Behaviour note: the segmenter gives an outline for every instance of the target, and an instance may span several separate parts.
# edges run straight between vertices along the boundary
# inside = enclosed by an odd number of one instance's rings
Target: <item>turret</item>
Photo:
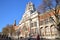
[[[16,21],[15,19],[13,26],[16,26]]]
[[[31,1],[27,3],[29,4],[26,5],[26,9],[25,12],[28,11],[35,11],[36,10],[34,5]]]

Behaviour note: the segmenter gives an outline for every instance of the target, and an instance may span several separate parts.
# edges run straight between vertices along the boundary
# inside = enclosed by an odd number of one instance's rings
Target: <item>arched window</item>
[[[46,36],[50,36],[50,27],[49,26],[45,26],[45,34]]]
[[[46,29],[48,26],[45,26]]]
[[[55,26],[53,25],[49,26],[51,27]]]
[[[55,31],[54,28],[55,30],[54,25],[52,25],[50,26],[51,36],[54,36],[55,33],[53,32]]]
[[[23,30],[26,31],[28,30],[26,26],[23,26]]]
[[[44,27],[39,28],[42,29]]]
[[[57,28],[56,30],[55,25],[51,25],[50,28],[51,34],[52,36],[56,35],[57,37]]]
[[[44,36],[44,28],[42,27],[40,28],[41,36]]]

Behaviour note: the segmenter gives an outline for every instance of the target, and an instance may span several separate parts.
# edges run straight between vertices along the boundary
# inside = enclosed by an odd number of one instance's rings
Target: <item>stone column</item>
[[[44,36],[46,36],[46,28],[44,26],[45,33],[44,31]]]
[[[52,30],[51,27],[53,26],[50,26],[50,36],[52,36]]]
[[[37,33],[40,34],[39,27],[39,16],[37,19]]]

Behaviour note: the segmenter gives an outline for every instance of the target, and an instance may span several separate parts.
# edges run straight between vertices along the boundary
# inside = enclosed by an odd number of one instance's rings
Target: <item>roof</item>
[[[47,13],[40,14],[40,21],[41,21],[48,18],[55,15],[54,14],[53,12],[45,12]],[[60,14],[60,10],[59,13],[57,14]]]
[[[20,27],[17,26],[13,26],[14,30],[16,30]]]

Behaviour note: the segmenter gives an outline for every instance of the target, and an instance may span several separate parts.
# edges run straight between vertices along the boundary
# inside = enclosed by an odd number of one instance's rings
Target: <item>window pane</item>
[[[34,26],[37,26],[37,22],[34,22]]]
[[[43,25],[43,21],[40,21],[40,25]]]
[[[33,23],[31,23],[31,27],[33,27]]]

